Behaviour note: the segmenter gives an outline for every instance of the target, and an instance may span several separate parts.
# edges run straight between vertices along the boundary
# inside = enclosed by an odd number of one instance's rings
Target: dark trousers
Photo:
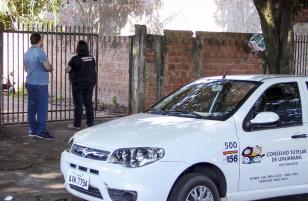
[[[72,90],[74,109],[74,126],[76,127],[80,127],[81,125],[82,118],[83,112],[83,105],[85,106],[86,110],[87,126],[89,127],[93,126],[94,115],[93,110],[93,106],[92,99],[93,91],[95,84],[91,83],[72,83]]]

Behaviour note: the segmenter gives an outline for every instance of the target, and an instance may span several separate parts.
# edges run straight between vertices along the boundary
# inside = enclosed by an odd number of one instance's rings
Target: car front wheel
[[[204,175],[197,173],[190,173],[181,177],[176,183],[172,189],[169,196],[168,201],[219,201],[219,195],[218,190],[214,182],[208,177]]]

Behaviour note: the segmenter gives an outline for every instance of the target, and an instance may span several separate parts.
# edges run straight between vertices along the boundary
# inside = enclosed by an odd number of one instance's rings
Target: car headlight
[[[152,163],[160,159],[164,156],[164,149],[160,148],[142,147],[137,147],[135,148],[124,148],[114,151],[109,160],[109,162],[123,165],[123,166],[132,168],[139,167]]]
[[[66,149],[65,150],[69,152],[70,152],[74,141],[74,138],[71,138],[67,144]]]

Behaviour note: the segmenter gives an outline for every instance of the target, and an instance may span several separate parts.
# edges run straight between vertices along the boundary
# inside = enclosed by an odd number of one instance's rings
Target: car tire
[[[219,194],[217,187],[213,181],[208,177],[199,173],[189,173],[179,178],[178,180],[173,187],[169,195],[168,200],[169,201],[196,201],[199,199],[195,199],[194,200],[193,195],[200,195],[200,190],[205,191],[205,196],[202,197],[204,198],[207,196],[212,199],[207,199],[210,201],[220,201]]]

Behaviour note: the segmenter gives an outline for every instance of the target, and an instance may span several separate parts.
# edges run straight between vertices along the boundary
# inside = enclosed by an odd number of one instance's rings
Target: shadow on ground
[[[4,200],[8,196],[12,196],[14,201],[80,201],[82,200],[68,194],[64,187],[63,183],[64,181],[59,168],[60,153],[65,149],[66,144],[69,139],[75,132],[71,130],[67,129],[68,122],[55,122],[51,123],[48,123],[48,129],[51,134],[55,136],[55,140],[49,141],[28,137],[27,133],[27,127],[24,125],[11,125],[0,128],[0,200]],[[265,201],[308,201],[308,195],[299,195],[301,196],[297,196],[269,199]],[[97,122],[98,123],[110,120],[111,118],[107,119],[102,119]]]

